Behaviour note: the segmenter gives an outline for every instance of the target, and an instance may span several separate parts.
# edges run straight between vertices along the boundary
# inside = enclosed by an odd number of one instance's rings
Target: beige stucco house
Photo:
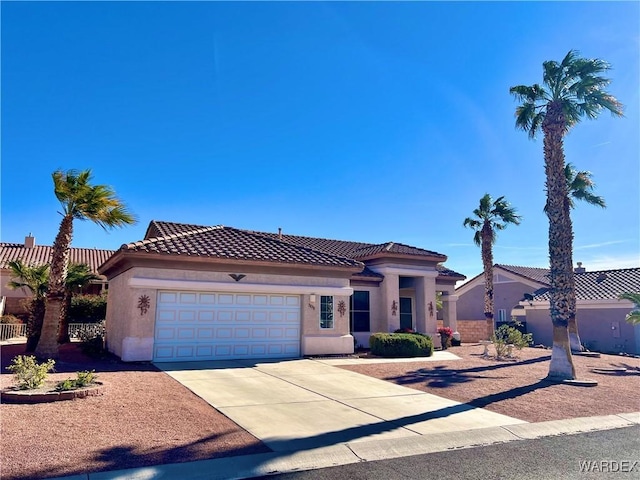
[[[445,324],[456,330],[456,308],[455,283],[465,277],[442,266],[448,257],[439,253],[398,243],[372,244],[243,230],[224,226],[203,226],[151,221],[143,240],[124,245],[98,269],[109,279],[107,318],[107,343],[108,349],[126,361],[185,361],[218,359],[299,357],[304,355],[353,353],[355,344],[366,346],[372,332],[391,332],[399,328],[411,328],[435,337],[437,328],[436,291],[443,291],[443,316]]]
[[[640,292],[640,268],[633,268],[597,271],[589,271],[579,263],[575,273],[577,305],[576,314],[581,343],[591,350],[604,352],[640,354],[640,326],[633,326],[625,322],[625,317],[633,307],[632,302],[617,300],[622,292]],[[494,268],[494,302],[496,326],[516,320],[520,322],[526,331],[533,334],[534,343],[550,346],[552,342],[552,328],[549,309],[549,269],[496,264]],[[484,279],[482,273],[456,289],[459,300],[457,304],[458,327],[463,342],[481,340],[485,323],[484,312]]]
[[[0,243],[0,314],[26,315],[24,301],[31,298],[31,294],[26,288],[12,289],[8,287],[8,283],[13,279],[11,269],[7,267],[9,262],[19,260],[30,266],[39,266],[51,262],[53,246],[37,245],[35,237],[28,235],[23,243]],[[88,265],[91,272],[97,274],[98,267],[108,259],[115,251],[111,250],[84,248],[71,248],[69,258],[70,263],[84,264]],[[106,278],[92,281],[90,285],[84,288],[81,292],[97,294],[107,289]]]

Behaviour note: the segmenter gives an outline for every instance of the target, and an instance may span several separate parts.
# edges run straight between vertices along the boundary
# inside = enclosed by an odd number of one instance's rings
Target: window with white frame
[[[506,322],[507,320],[506,309],[499,309],[498,312],[498,322]]]
[[[334,328],[334,317],[333,296],[320,296],[320,329],[330,329]]]

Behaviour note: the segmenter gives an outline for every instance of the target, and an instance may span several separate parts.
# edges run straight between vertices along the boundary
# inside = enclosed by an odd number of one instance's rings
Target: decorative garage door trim
[[[156,320],[154,338],[153,360],[157,362],[174,361],[219,360],[247,358],[291,358],[300,356],[300,309],[301,299],[299,295],[231,292],[179,291],[161,291],[157,292]]]
[[[284,291],[291,294],[311,294],[345,296],[351,296],[353,292],[353,288],[349,287],[335,287],[303,285],[268,284],[215,282],[150,278],[140,277],[132,277],[129,281],[129,286],[135,288],[147,288],[173,290],[208,291],[211,292],[241,292],[264,293],[281,293]]]

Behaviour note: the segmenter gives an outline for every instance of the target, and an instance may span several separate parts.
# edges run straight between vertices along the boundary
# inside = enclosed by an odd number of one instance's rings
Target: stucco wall
[[[597,308],[585,309],[578,306],[577,313],[578,330],[582,342],[589,350],[607,353],[640,353],[640,347],[637,343],[634,328],[640,330],[640,326],[633,327],[625,321],[625,317],[629,310],[624,308]],[[540,309],[532,310],[528,309],[526,317],[527,321],[527,331],[533,334],[534,344],[552,345],[552,326],[549,311]]]
[[[109,350],[126,361],[136,361],[151,360],[153,345],[157,292],[161,290],[172,290],[178,288],[142,288],[132,287],[129,282],[133,279],[144,279],[224,283],[232,287],[238,284],[238,289],[245,288],[246,284],[267,285],[283,285],[282,293],[287,293],[287,286],[293,286],[325,287],[342,288],[350,286],[347,278],[316,277],[288,275],[276,275],[268,273],[248,274],[239,282],[235,282],[226,272],[215,272],[163,269],[144,267],[134,267],[110,280],[107,311],[107,345]],[[319,329],[319,311],[320,293],[316,294],[315,306],[310,306],[310,293],[302,294],[301,323],[302,355],[322,353],[318,349],[328,349],[327,353],[353,353],[353,339],[349,333],[349,296],[334,295],[334,329]],[[143,296],[148,296],[150,303],[147,313],[142,313],[138,307],[139,299]],[[342,316],[338,311],[339,301],[344,302],[345,311]],[[305,337],[310,338],[308,342],[303,341]]]
[[[535,289],[525,284],[518,282],[510,282],[508,283],[498,283],[494,284],[494,314],[497,320],[499,309],[506,309],[508,319],[512,310],[523,299],[524,293],[532,293]],[[457,315],[459,319],[478,320],[484,320],[484,283],[477,285],[468,291],[462,294],[458,293],[457,310]]]

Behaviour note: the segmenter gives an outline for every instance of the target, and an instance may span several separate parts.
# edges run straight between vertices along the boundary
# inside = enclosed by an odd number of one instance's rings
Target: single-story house
[[[510,321],[512,309],[517,306],[526,294],[530,294],[539,289],[549,287],[548,278],[549,269],[541,268],[516,266],[500,264],[495,264],[494,269],[494,317],[497,325]],[[487,339],[486,326],[486,319],[484,315],[484,274],[481,273],[457,288],[455,292],[458,297],[457,307],[458,329],[462,342],[473,342]]]
[[[0,243],[0,306],[0,314],[22,315],[26,313],[24,306],[24,301],[31,298],[31,292],[26,288],[12,289],[7,286],[10,281],[14,279],[11,269],[7,266],[9,262],[19,260],[30,266],[39,266],[51,262],[53,247],[44,245],[36,245],[35,237],[28,235],[23,243]],[[98,275],[98,267],[108,259],[115,252],[111,250],[84,248],[70,248],[70,263],[86,264],[94,274]],[[106,276],[99,280],[92,281],[90,285],[83,289],[82,293],[98,294],[107,289]]]
[[[640,292],[640,268],[633,268],[599,271],[588,271],[579,263],[575,271],[577,306],[576,315],[581,342],[589,349],[605,352],[640,353],[640,327],[635,327],[625,322],[625,316],[633,307],[632,302],[617,300],[622,292]],[[496,264],[494,268],[494,302],[496,326],[516,320],[520,322],[526,331],[533,334],[534,343],[550,346],[552,342],[552,328],[549,310],[549,269]],[[484,310],[484,277],[480,274],[456,289],[458,321],[458,327],[462,341],[475,341],[483,338],[485,325]]]
[[[633,326],[625,321],[625,316],[635,307],[631,301],[618,299],[619,295],[626,292],[640,292],[640,268],[621,269],[598,271],[586,271],[575,274],[576,292],[576,315],[581,342],[589,350],[607,353],[623,353],[640,354],[640,326]],[[549,308],[549,287],[535,291],[532,297],[518,303],[521,308],[515,311],[525,319],[528,332],[532,333],[536,344],[552,345],[552,332]]]
[[[246,230],[223,226],[205,226],[156,221],[151,221],[142,240],[123,245],[98,269],[109,281],[106,340],[108,349],[126,361],[185,361],[218,359],[298,357],[303,355],[352,353],[355,345],[367,346],[372,332],[391,332],[400,328],[411,328],[435,337],[437,329],[436,291],[443,292],[443,322],[456,330],[456,307],[455,284],[465,277],[442,266],[448,257],[440,253],[393,242],[373,244]]]

